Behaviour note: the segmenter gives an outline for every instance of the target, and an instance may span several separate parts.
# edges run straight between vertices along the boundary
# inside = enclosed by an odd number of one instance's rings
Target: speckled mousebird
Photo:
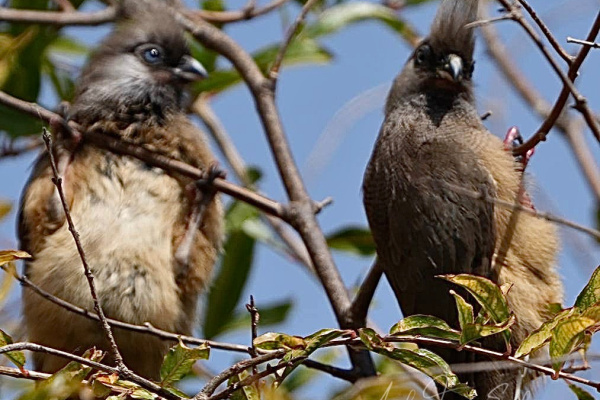
[[[364,204],[377,249],[378,259],[393,289],[404,315],[425,314],[441,317],[457,326],[456,304],[448,292],[453,287],[434,276],[444,274],[470,273],[487,277],[500,284],[512,283],[507,299],[517,318],[512,340],[514,347],[548,317],[547,304],[562,302],[562,285],[556,270],[558,240],[554,226],[542,219],[477,198],[477,194],[510,202],[527,203],[522,182],[522,167],[505,148],[501,140],[485,129],[476,110],[472,80],[474,69],[474,33],[467,25],[476,20],[478,0],[443,0],[432,25],[430,35],[419,44],[394,82],[387,99],[385,117],[364,177],[363,188]],[[517,371],[496,370],[462,376],[478,389],[479,398],[513,399]],[[436,350],[452,363],[473,361],[465,352]],[[501,348],[501,339],[490,338],[485,345]],[[447,392],[443,399],[460,398]]]
[[[157,328],[189,335],[194,324],[198,297],[208,280],[222,242],[222,208],[218,196],[209,199],[201,219],[195,218],[199,194],[191,180],[148,165],[134,158],[115,154],[86,142],[85,132],[98,131],[132,142],[206,170],[216,163],[202,134],[184,113],[186,84],[204,77],[206,72],[200,63],[192,58],[182,30],[169,9],[159,1],[127,1],[120,4],[119,20],[113,32],[104,40],[83,70],[68,117],[82,126],[82,136],[79,142],[59,134],[55,145],[59,167],[64,175],[63,185],[72,217],[94,276],[101,305],[108,317],[134,324],[150,323]],[[92,300],[81,262],[65,220],[64,213],[51,179],[52,175],[48,154],[44,153],[37,160],[22,196],[18,229],[21,248],[32,254],[33,259],[26,264],[25,274],[36,284],[57,297],[92,311]],[[28,289],[23,291],[25,326],[30,341],[78,354],[93,346],[108,350],[107,342],[97,322],[74,314],[43,299]],[[116,341],[128,366],[145,377],[158,379],[161,361],[170,344],[153,336],[115,329]],[[67,360],[35,352],[34,361],[37,371],[53,372],[64,366]],[[108,354],[105,362],[113,362]]]

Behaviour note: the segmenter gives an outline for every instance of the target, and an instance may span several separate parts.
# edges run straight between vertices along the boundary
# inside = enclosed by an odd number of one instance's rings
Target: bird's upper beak
[[[191,82],[206,78],[208,74],[204,67],[199,61],[188,55],[184,55],[182,58],[180,63],[174,70],[175,75],[180,79],[185,82]]]
[[[440,76],[446,79],[456,82],[461,82],[463,75],[463,67],[464,69],[463,61],[461,57],[455,54],[450,54],[447,59],[447,61],[439,71]]]

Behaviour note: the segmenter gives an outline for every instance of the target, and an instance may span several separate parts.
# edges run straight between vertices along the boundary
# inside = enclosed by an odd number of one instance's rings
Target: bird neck
[[[182,90],[173,86],[163,85],[147,85],[149,83],[127,78],[110,81],[100,80],[83,85],[84,89],[77,95],[69,114],[70,118],[84,126],[90,126],[100,121],[114,122],[120,125],[127,125],[133,123],[141,123],[151,125],[162,125],[173,115],[181,113],[184,96]]]

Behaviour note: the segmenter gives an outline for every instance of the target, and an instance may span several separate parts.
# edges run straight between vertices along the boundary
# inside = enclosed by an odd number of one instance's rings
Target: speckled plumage
[[[500,284],[513,283],[507,298],[518,319],[512,340],[515,346],[530,332],[540,326],[547,316],[547,304],[562,302],[562,286],[555,267],[558,241],[554,226],[547,221],[475,198],[477,194],[519,204],[523,191],[522,175],[515,160],[500,140],[485,129],[476,111],[470,78],[474,41],[472,32],[463,26],[476,18],[477,0],[443,0],[430,35],[421,46],[429,46],[428,50],[417,49],[395,81],[388,97],[385,119],[366,171],[363,184],[364,204],[377,247],[378,259],[395,293],[404,315],[427,314],[438,316],[457,325],[455,304],[448,291],[456,288],[434,277],[441,274],[468,273],[489,277]],[[513,399],[517,370],[492,372],[462,376],[475,385],[481,399],[492,398]],[[435,349],[451,363],[469,362],[473,359],[465,353]],[[454,78],[446,57],[450,54],[459,55],[465,70]],[[491,339],[484,343],[490,347],[501,347],[497,340]],[[446,393],[444,399],[454,399],[451,393]]]
[[[208,204],[203,220],[193,236],[193,243],[185,266],[174,257],[186,232],[191,211],[196,205],[190,194],[191,181],[150,166],[134,158],[112,154],[86,142],[85,131],[96,130],[134,142],[202,169],[208,168],[215,160],[201,132],[187,118],[182,108],[184,98],[183,83],[168,75],[181,59],[189,54],[183,33],[166,9],[158,4],[148,10],[127,13],[113,34],[106,39],[83,72],[69,116],[84,127],[83,140],[75,145],[67,138],[57,138],[58,155],[64,166],[64,188],[72,216],[94,275],[99,297],[105,313],[108,317],[135,324],[151,323],[154,327],[189,335],[194,325],[198,295],[206,285],[221,245],[222,235],[222,208],[218,196]],[[26,273],[32,281],[56,296],[92,311],[93,303],[83,269],[52,182],[48,154],[42,154],[36,163],[22,197],[19,226],[21,248],[31,253],[34,259],[26,264]],[[71,352],[81,353],[94,345],[108,351],[107,343],[97,322],[73,314],[43,299],[29,290],[23,290],[24,314],[29,340]],[[116,329],[115,335],[126,364],[135,371],[149,378],[157,379],[161,361],[170,344],[155,337]],[[167,60],[161,68],[145,65],[131,48],[141,43],[155,43],[165,49]],[[36,370],[54,372],[65,364],[66,360],[36,352],[34,359]]]

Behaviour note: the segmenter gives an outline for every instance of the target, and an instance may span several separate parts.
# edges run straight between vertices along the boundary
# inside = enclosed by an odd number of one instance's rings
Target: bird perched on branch
[[[216,163],[202,134],[184,114],[186,84],[203,78],[206,73],[201,64],[191,56],[184,34],[170,9],[159,1],[126,1],[120,5],[120,17],[115,29],[92,56],[82,73],[68,117],[82,127],[81,137],[75,138],[59,132],[56,139],[55,154],[70,212],[94,276],[100,303],[107,317],[137,325],[149,323],[158,328],[182,334],[190,334],[193,326],[197,300],[210,275],[222,242],[222,209],[220,201],[211,190],[201,190],[190,179],[149,165],[135,158],[111,153],[86,141],[86,133],[97,131],[207,170]],[[19,225],[20,247],[32,254],[34,259],[26,264],[26,274],[32,282],[59,298],[91,311],[93,304],[81,261],[65,220],[65,215],[53,183],[49,157],[46,152],[39,157],[22,196]],[[70,352],[81,353],[94,346],[109,351],[108,343],[97,321],[78,316],[40,297],[29,289],[23,292],[25,322],[30,341]],[[162,359],[171,344],[153,336],[114,328],[116,340],[126,365],[145,377],[157,379]],[[53,373],[66,364],[67,360],[36,352],[34,359],[36,369]],[[108,354],[104,362],[114,362]]]
[[[454,287],[434,276],[445,274],[470,273],[490,278],[499,284],[512,283],[507,299],[517,319],[512,338],[513,345],[517,344],[530,332],[539,327],[548,315],[547,305],[562,301],[562,286],[555,268],[558,241],[554,227],[547,221],[493,203],[494,198],[510,203],[527,204],[522,178],[522,165],[505,149],[502,141],[485,129],[476,110],[472,84],[474,43],[474,33],[468,25],[476,20],[478,0],[443,0],[431,28],[431,33],[416,49],[394,82],[387,99],[384,121],[365,174],[363,184],[364,204],[377,249],[378,259],[391,285],[405,316],[416,314],[434,315],[457,325],[456,305],[448,291]],[[513,399],[517,371],[508,371],[495,370],[466,376],[482,399],[492,398]],[[465,353],[447,350],[442,354],[450,364],[470,361]],[[444,399],[454,398],[451,393],[446,393]]]

